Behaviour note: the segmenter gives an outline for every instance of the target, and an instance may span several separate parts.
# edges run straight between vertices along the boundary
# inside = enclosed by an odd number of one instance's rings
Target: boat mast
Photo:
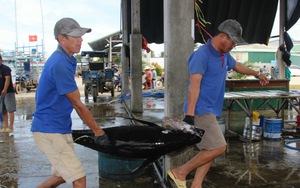
[[[17,21],[17,13],[16,0],[14,0],[15,6],[15,28],[16,38],[15,47],[15,51],[17,51],[18,41],[18,36]]]

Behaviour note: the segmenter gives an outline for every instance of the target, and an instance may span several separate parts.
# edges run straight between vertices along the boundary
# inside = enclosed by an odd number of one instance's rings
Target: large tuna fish
[[[79,144],[100,152],[119,157],[134,158],[144,158],[145,160],[139,168],[144,167],[158,159],[162,156],[171,152],[178,151],[195,144],[201,141],[201,137],[202,137],[205,131],[197,129],[194,133],[190,131],[184,131],[180,129],[176,129],[176,126],[172,126],[172,129],[162,127],[154,123],[142,120],[134,119],[136,121],[143,123],[143,125],[131,125],[112,127],[102,129],[106,132],[110,142],[109,146],[104,146],[94,143],[93,134],[92,130],[73,130],[73,138],[75,143]],[[168,126],[172,122],[168,119]],[[178,125],[178,121],[176,120],[176,121]]]

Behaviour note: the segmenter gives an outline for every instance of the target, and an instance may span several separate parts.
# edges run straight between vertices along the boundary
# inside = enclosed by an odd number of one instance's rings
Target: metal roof
[[[111,42],[112,49],[112,53],[120,53],[121,49],[121,45],[117,45],[120,44],[122,44],[122,35],[121,31],[117,31],[119,32],[116,32],[104,37],[88,43],[92,50],[97,51],[109,51],[110,43]]]

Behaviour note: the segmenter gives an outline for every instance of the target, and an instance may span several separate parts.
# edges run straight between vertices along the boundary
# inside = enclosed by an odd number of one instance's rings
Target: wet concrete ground
[[[241,141],[238,136],[230,135],[227,139],[228,145],[228,149],[226,153],[218,158],[214,161],[212,167],[208,173],[203,187],[208,188],[239,187],[258,187],[293,188],[300,187],[300,154],[299,150],[290,149],[284,146],[285,139],[292,139],[292,136],[284,137],[279,141],[273,141],[262,139],[258,141],[248,142]],[[17,110],[15,114],[15,132],[12,134],[0,134],[0,188],[32,188],[37,186],[41,182],[49,176],[50,172],[50,165],[47,159],[38,149],[35,145],[30,130],[30,126],[34,109],[34,94],[29,94],[26,93],[17,95]],[[87,187],[90,188],[142,188],[157,188],[162,187],[153,166],[149,166],[143,174],[139,174],[137,178],[126,180],[122,180],[112,179],[110,180],[99,178],[98,157],[97,152],[82,146],[75,144],[75,148],[77,155],[82,162],[87,173]],[[128,120],[116,116],[128,116],[123,105],[116,98],[112,98],[108,95],[99,95],[97,103],[90,102],[86,102],[87,107],[91,110],[97,122],[105,126],[111,126],[131,124]],[[144,98],[144,113],[135,116],[139,118],[159,123],[163,117],[164,107],[164,99]],[[233,112],[233,120],[232,129],[241,134],[243,130],[245,115],[241,112]],[[75,112],[72,115],[74,129],[87,129]],[[294,111],[286,110],[286,119],[296,119]],[[263,116],[274,116],[273,112],[267,111],[263,111]],[[193,172],[188,177],[188,187],[193,179]],[[285,130],[292,130],[292,126],[287,124]],[[68,188],[73,186],[65,184],[59,187]],[[165,187],[173,187],[170,183],[166,182]]]

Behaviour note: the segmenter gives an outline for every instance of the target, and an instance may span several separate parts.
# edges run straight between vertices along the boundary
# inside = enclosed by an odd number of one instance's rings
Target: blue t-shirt
[[[188,64],[189,68],[189,75],[196,74],[202,74],[202,79],[200,87],[200,92],[199,97],[196,104],[195,111],[195,115],[206,114],[211,113],[217,116],[221,116],[225,90],[226,78],[227,71],[232,69],[236,64],[236,62],[233,57],[228,53],[220,54],[211,44],[210,38],[207,43],[191,54]],[[184,112],[187,113],[187,93],[186,95],[184,105]],[[190,87],[190,79],[187,86]]]
[[[77,63],[75,57],[70,57],[64,50],[64,49],[58,46],[57,50],[51,55],[45,64],[40,78],[38,87],[36,92],[36,96],[35,100],[36,104],[36,110],[33,114],[34,118],[32,124],[31,131],[33,132],[54,133],[67,134],[71,133],[71,128],[72,124],[71,117],[71,113],[73,110],[71,103],[65,95],[78,89],[74,77]]]

